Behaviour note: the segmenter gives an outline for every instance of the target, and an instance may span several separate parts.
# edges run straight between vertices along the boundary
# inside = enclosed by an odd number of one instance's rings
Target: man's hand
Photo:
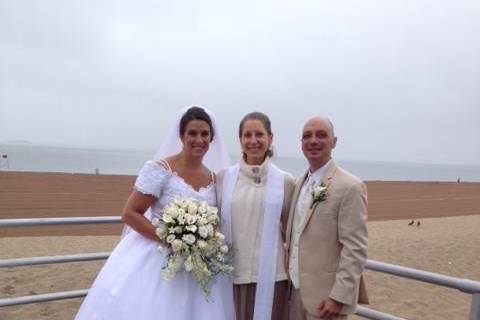
[[[325,319],[331,319],[339,316],[340,312],[342,308],[343,304],[334,300],[329,297],[323,300],[322,300],[320,304],[318,305],[317,310],[319,313],[320,318]]]

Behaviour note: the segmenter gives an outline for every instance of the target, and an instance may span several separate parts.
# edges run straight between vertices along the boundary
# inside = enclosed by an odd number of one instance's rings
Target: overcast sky
[[[340,159],[480,165],[480,1],[411,0],[371,1],[274,0],[262,1],[188,0],[122,1],[0,0],[0,144],[27,143],[41,145],[98,148],[156,150],[177,109],[192,104],[200,104],[214,110],[231,154],[238,154],[237,129],[241,117],[250,111],[263,111],[271,117],[277,154],[281,156],[301,156],[299,139],[303,123],[312,115],[327,115],[334,122],[339,140],[335,154]]]

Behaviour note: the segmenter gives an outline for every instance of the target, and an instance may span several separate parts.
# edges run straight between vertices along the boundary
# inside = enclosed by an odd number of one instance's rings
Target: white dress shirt
[[[296,204],[294,215],[290,249],[289,268],[289,274],[293,285],[297,290],[299,287],[298,264],[298,257],[299,243],[302,227],[304,224],[305,213],[310,209],[312,198],[311,192],[314,186],[321,183],[321,180],[326,169],[331,160],[329,160],[326,164],[312,173],[309,171],[308,175],[303,184]]]

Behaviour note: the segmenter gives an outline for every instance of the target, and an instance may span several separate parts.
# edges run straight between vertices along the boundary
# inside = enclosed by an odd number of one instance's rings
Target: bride
[[[200,320],[228,320],[235,319],[233,303],[232,280],[227,275],[218,275],[212,284],[209,300],[205,298],[202,289],[191,273],[179,272],[170,280],[163,280],[162,268],[165,264],[167,252],[158,252],[159,239],[149,219],[161,216],[162,208],[178,197],[193,198],[207,202],[211,205],[216,205],[215,177],[211,170],[218,170],[228,165],[227,155],[224,147],[218,136],[218,130],[210,113],[199,107],[190,107],[176,123],[176,127],[155,157],[157,161],[147,161],[137,177],[134,188],[124,208],[122,218],[128,227],[122,239],[113,251],[95,280],[76,316],[76,320],[112,319],[119,320],[123,319],[156,320],[160,319],[179,320],[193,319]]]

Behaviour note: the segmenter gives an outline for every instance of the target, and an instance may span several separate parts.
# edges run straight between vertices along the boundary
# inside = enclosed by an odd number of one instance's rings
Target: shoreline
[[[3,174],[40,175],[63,175],[70,176],[74,175],[79,176],[88,176],[86,177],[99,176],[122,177],[135,179],[137,175],[136,174],[116,173],[105,173],[101,172],[97,173],[93,172],[79,172],[71,171],[73,172],[57,171],[43,171],[21,170],[15,170],[8,169],[4,170],[0,170],[0,175]],[[476,184],[480,184],[480,181],[472,180],[467,180],[464,178],[459,181],[453,180],[452,179],[446,180],[434,180],[436,179],[428,180],[400,179],[397,180],[393,179],[362,179],[362,181],[367,182],[374,183],[378,182],[407,183],[453,183]]]

